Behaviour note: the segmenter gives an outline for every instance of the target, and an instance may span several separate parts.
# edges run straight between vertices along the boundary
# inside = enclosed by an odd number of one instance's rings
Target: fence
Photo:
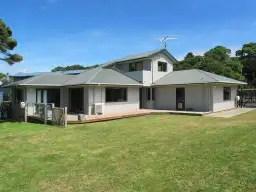
[[[238,95],[241,97],[240,102],[240,106],[242,107],[246,106],[244,107],[256,107],[256,89],[239,89],[238,91]]]
[[[6,120],[7,119],[11,119],[12,117],[12,103],[10,102],[4,101],[0,103],[0,119]]]
[[[66,127],[67,125],[67,110],[66,106],[65,108],[56,108],[58,107],[52,109],[52,124],[54,125]]]
[[[67,109],[65,108],[55,108],[54,104],[52,103],[45,104],[41,103],[28,103],[26,104],[25,113],[25,122],[27,122],[29,116],[30,117],[36,118],[47,125],[48,121],[51,121],[53,125],[57,126],[61,126],[66,127],[67,125]]]

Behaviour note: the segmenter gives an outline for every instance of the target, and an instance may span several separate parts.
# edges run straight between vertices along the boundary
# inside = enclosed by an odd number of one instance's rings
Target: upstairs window
[[[134,63],[130,63],[129,66],[129,72],[138,71],[142,71],[143,69],[143,62],[136,62]]]
[[[167,63],[165,62],[160,62],[159,60],[158,65],[158,71],[165,72],[167,72]]]
[[[123,102],[127,101],[127,88],[106,88],[106,102]]]
[[[231,87],[224,87],[223,90],[223,100],[226,101],[231,100]]]

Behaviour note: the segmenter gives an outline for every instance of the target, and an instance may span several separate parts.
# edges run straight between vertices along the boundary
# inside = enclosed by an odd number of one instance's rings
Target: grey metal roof
[[[105,67],[111,65],[115,63],[118,63],[128,61],[136,60],[144,58],[147,58],[152,56],[158,53],[162,52],[168,55],[173,61],[178,61],[165,49],[159,49],[155,50],[142,53],[131,55],[118,59],[102,64],[101,67]]]
[[[3,87],[22,86],[68,86],[77,85],[96,84],[100,84],[121,85],[133,85],[140,86],[141,84],[135,80],[118,71],[114,69],[112,69],[97,67],[99,68],[94,68],[77,75],[66,75],[60,74],[48,73],[33,77],[28,78],[20,81],[14,82]]]
[[[20,86],[24,86],[28,85],[33,86],[61,86],[67,81],[73,78],[75,76],[67,75],[50,74],[52,73],[48,74],[44,74],[37,76],[28,78],[20,81],[14,82],[10,84],[5,85],[4,87]]]
[[[154,85],[174,85],[193,84],[197,84],[214,83],[218,83],[237,84],[246,84],[245,82],[239,81],[229,78],[211,73],[204,71],[196,69],[190,69],[192,70],[187,70],[175,71],[171,72],[158,80],[154,82]]]
[[[75,77],[64,83],[65,86],[72,85],[94,84],[104,84],[123,85],[138,85],[140,86],[141,84],[135,80],[118,71],[114,69],[102,68],[103,67],[98,67],[85,71],[85,72],[75,76]]]

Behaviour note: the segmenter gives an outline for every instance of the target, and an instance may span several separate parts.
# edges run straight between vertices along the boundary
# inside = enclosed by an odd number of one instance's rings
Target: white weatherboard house
[[[88,115],[95,114],[97,105],[100,105],[100,109],[103,114],[134,112],[140,109],[179,110],[205,112],[215,112],[223,110],[231,109],[235,107],[235,98],[239,84],[246,84],[246,83],[200,70],[195,69],[180,71],[173,71],[173,63],[178,61],[165,49],[129,56],[106,63],[96,68],[90,69],[86,71],[80,71],[76,73],[43,73],[15,82],[7,87],[13,87],[12,102],[18,105],[22,101],[38,103],[55,103],[55,106],[64,107],[68,108],[69,113],[79,114],[83,113]]]

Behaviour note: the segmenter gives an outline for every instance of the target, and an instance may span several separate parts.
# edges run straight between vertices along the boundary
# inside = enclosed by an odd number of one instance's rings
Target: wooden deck
[[[142,109],[144,110],[139,110],[134,112],[126,113],[113,114],[105,115],[93,115],[87,116],[86,120],[80,121],[78,120],[78,116],[73,114],[68,114],[68,124],[82,124],[98,122],[108,121],[126,118],[142,116],[149,115],[159,115],[164,114],[183,115],[204,116],[205,115],[211,113],[209,112],[201,112],[187,111],[183,111],[165,110],[158,110]]]

